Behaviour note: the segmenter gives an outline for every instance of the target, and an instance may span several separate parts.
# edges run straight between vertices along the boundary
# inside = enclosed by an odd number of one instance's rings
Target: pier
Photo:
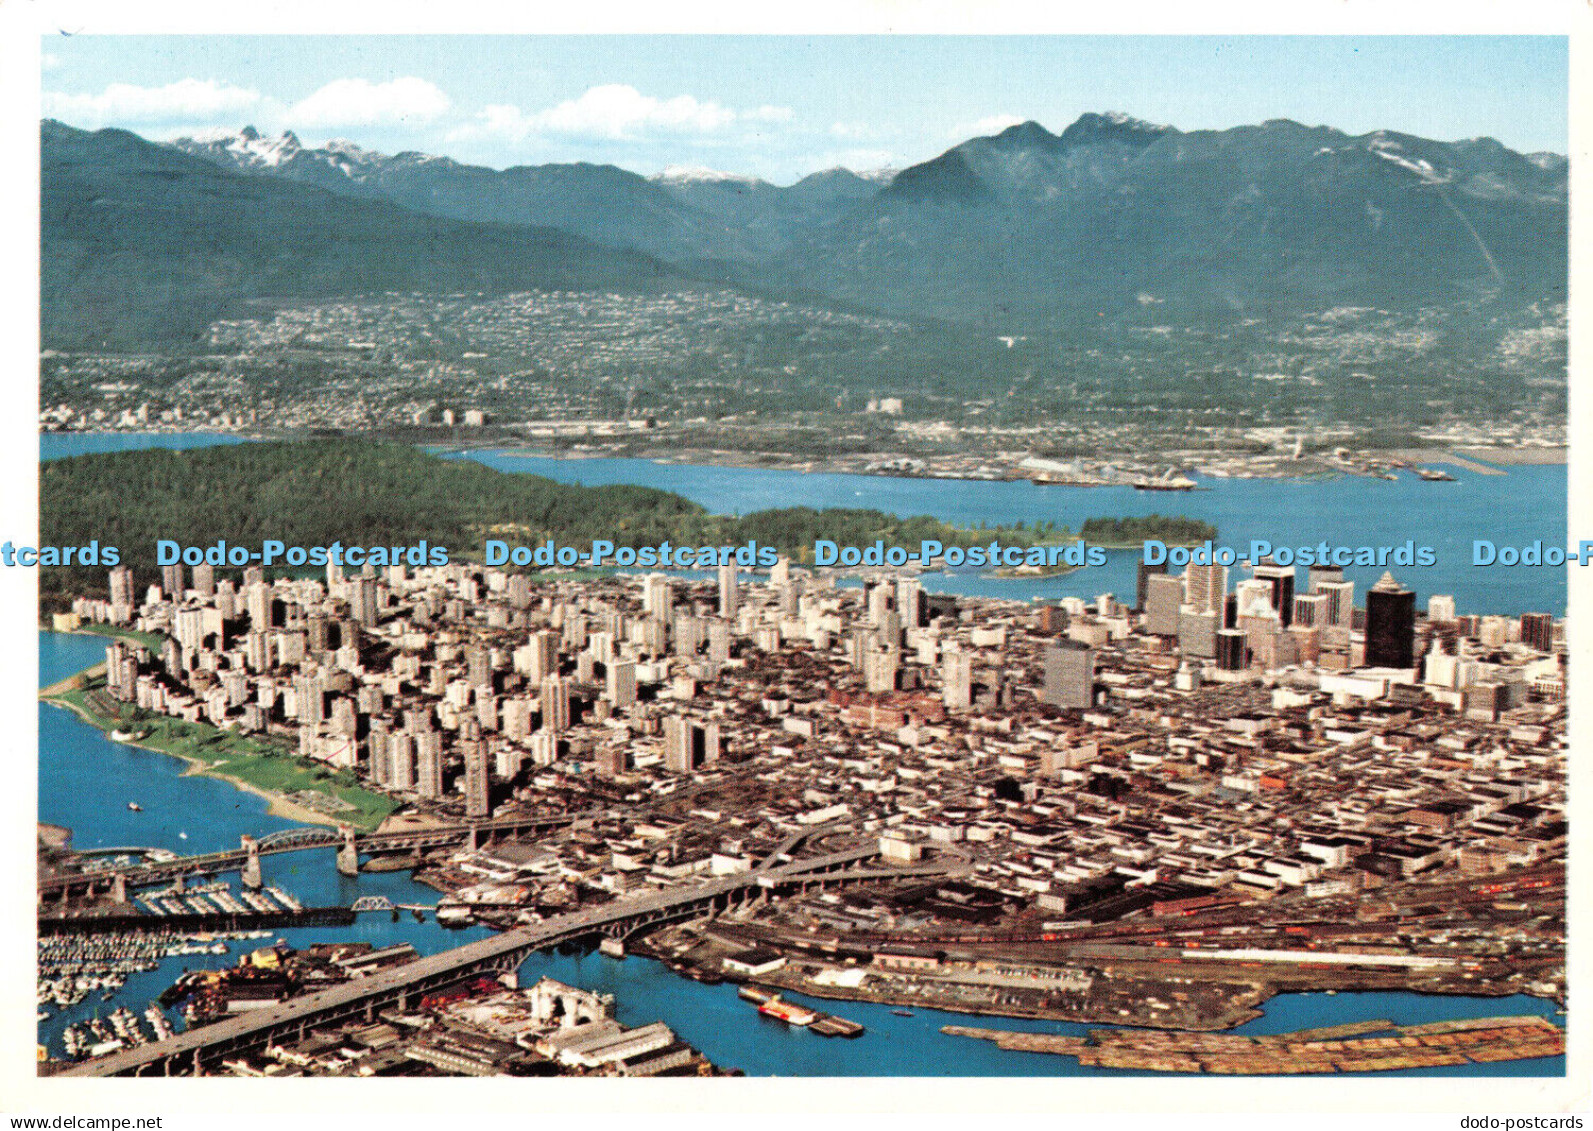
[[[164,915],[128,914],[81,916],[48,916],[37,919],[39,936],[66,935],[110,935],[137,931],[166,930],[187,934],[317,926],[347,926],[355,923],[355,908],[333,906],[266,912],[253,910],[234,912],[168,914]]]

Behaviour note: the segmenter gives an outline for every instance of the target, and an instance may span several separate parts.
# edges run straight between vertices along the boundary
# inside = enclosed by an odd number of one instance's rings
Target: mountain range
[[[1421,307],[1491,297],[1518,300],[1563,299],[1566,283],[1567,163],[1554,155],[1525,157],[1491,140],[1446,143],[1386,132],[1357,136],[1282,120],[1222,131],[1184,132],[1116,115],[1085,115],[1058,135],[1031,121],[965,143],[901,173],[866,205],[793,247],[777,264],[793,282],[842,298],[947,318],[1025,325],[1142,311],[1155,321],[1228,311],[1246,317],[1342,305]]]
[[[843,169],[816,173],[789,187],[708,170],[673,170],[649,178],[614,166],[585,163],[517,166],[500,171],[412,151],[387,156],[338,139],[320,148],[305,147],[291,131],[270,139],[247,126],[240,133],[174,141],[173,148],[240,172],[267,174],[358,198],[385,200],[422,213],[454,219],[556,227],[598,242],[634,249],[674,261],[757,260],[789,245],[795,234],[837,218],[848,206],[873,194],[881,183]]]
[[[647,290],[680,285],[682,278],[670,266],[636,251],[601,246],[548,226],[467,222],[418,213],[381,199],[358,199],[272,177],[243,175],[121,130],[81,131],[47,120],[42,129],[41,192],[41,332],[51,346],[131,346],[150,342],[196,341],[213,321],[237,312],[249,299],[308,299],[386,291]]]
[[[1111,322],[1169,324],[1195,319],[1262,319],[1347,305],[1468,310],[1563,302],[1566,290],[1568,162],[1558,154],[1520,154],[1488,138],[1443,143],[1387,130],[1358,135],[1281,120],[1217,131],[1182,131],[1117,114],[1086,114],[1057,134],[1032,121],[965,142],[886,178],[830,169],[785,187],[746,177],[676,170],[648,178],[607,164],[557,164],[493,170],[419,152],[386,156],[343,141],[308,148],[290,133],[270,139],[253,130],[158,145],[117,130],[88,133],[50,122],[43,124],[45,331],[65,340],[146,334],[181,336],[243,297],[314,297],[363,290],[495,290],[534,287],[658,288],[711,280],[1009,333]],[[143,293],[133,302],[120,289],[135,278]]]

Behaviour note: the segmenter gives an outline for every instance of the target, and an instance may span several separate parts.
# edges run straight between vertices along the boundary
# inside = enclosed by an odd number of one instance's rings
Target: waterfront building
[[[389,783],[395,791],[409,791],[415,789],[417,773],[414,736],[406,732],[394,732],[387,736],[387,770]]]
[[[1554,637],[1554,619],[1551,614],[1535,613],[1527,613],[1520,618],[1520,639],[1522,643],[1540,652],[1549,653],[1553,651]]]
[[[427,730],[414,736],[416,752],[415,760],[416,770],[415,790],[422,799],[437,800],[443,798],[443,767],[444,763],[442,733],[436,730]]]
[[[373,785],[383,787],[391,785],[391,775],[388,746],[389,735],[387,721],[379,716],[372,720],[369,733],[366,740],[368,773]]]
[[[135,606],[134,576],[130,567],[118,566],[109,572],[109,598],[112,623],[118,625],[125,625],[132,622]]]

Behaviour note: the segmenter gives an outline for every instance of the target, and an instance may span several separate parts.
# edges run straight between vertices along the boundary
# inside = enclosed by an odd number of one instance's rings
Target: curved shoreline
[[[260,797],[266,801],[268,815],[303,823],[338,827],[341,823],[336,818],[295,802],[283,795],[267,790],[229,774],[213,769],[205,761],[139,742],[129,741],[121,744],[172,758],[185,764],[184,776],[203,776],[226,782],[239,790]],[[60,691],[72,689],[61,687],[88,675],[104,665],[97,665],[55,683],[39,693],[40,700],[58,708],[67,709],[111,741],[107,732],[99,726],[89,711],[59,697]]]

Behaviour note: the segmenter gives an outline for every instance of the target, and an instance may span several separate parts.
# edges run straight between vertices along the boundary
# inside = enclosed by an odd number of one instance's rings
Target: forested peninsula
[[[168,538],[192,545],[221,541],[255,547],[268,537],[293,545],[408,545],[421,541],[448,547],[451,560],[479,558],[486,539],[532,544],[547,539],[578,545],[605,538],[621,545],[737,545],[750,541],[774,547],[797,563],[811,561],[814,541],[825,538],[843,545],[887,544],[914,547],[926,539],[964,547],[996,540],[1009,545],[1053,544],[1076,537],[1067,528],[1047,523],[976,529],[953,526],[929,516],[902,517],[867,509],[789,507],[736,516],[717,515],[678,494],[636,485],[579,486],[528,474],[500,472],[471,461],[444,458],[404,444],[350,439],[319,439],[311,441],[250,443],[179,451],[158,449],[78,456],[45,462],[40,468],[40,536],[42,546],[112,545],[136,571],[154,571],[156,541]],[[40,570],[41,595],[48,599],[104,590],[105,569],[73,565]],[[1216,531],[1190,519],[1128,519],[1136,536],[1210,537]],[[1123,520],[1090,519],[1084,531],[1125,535]]]

